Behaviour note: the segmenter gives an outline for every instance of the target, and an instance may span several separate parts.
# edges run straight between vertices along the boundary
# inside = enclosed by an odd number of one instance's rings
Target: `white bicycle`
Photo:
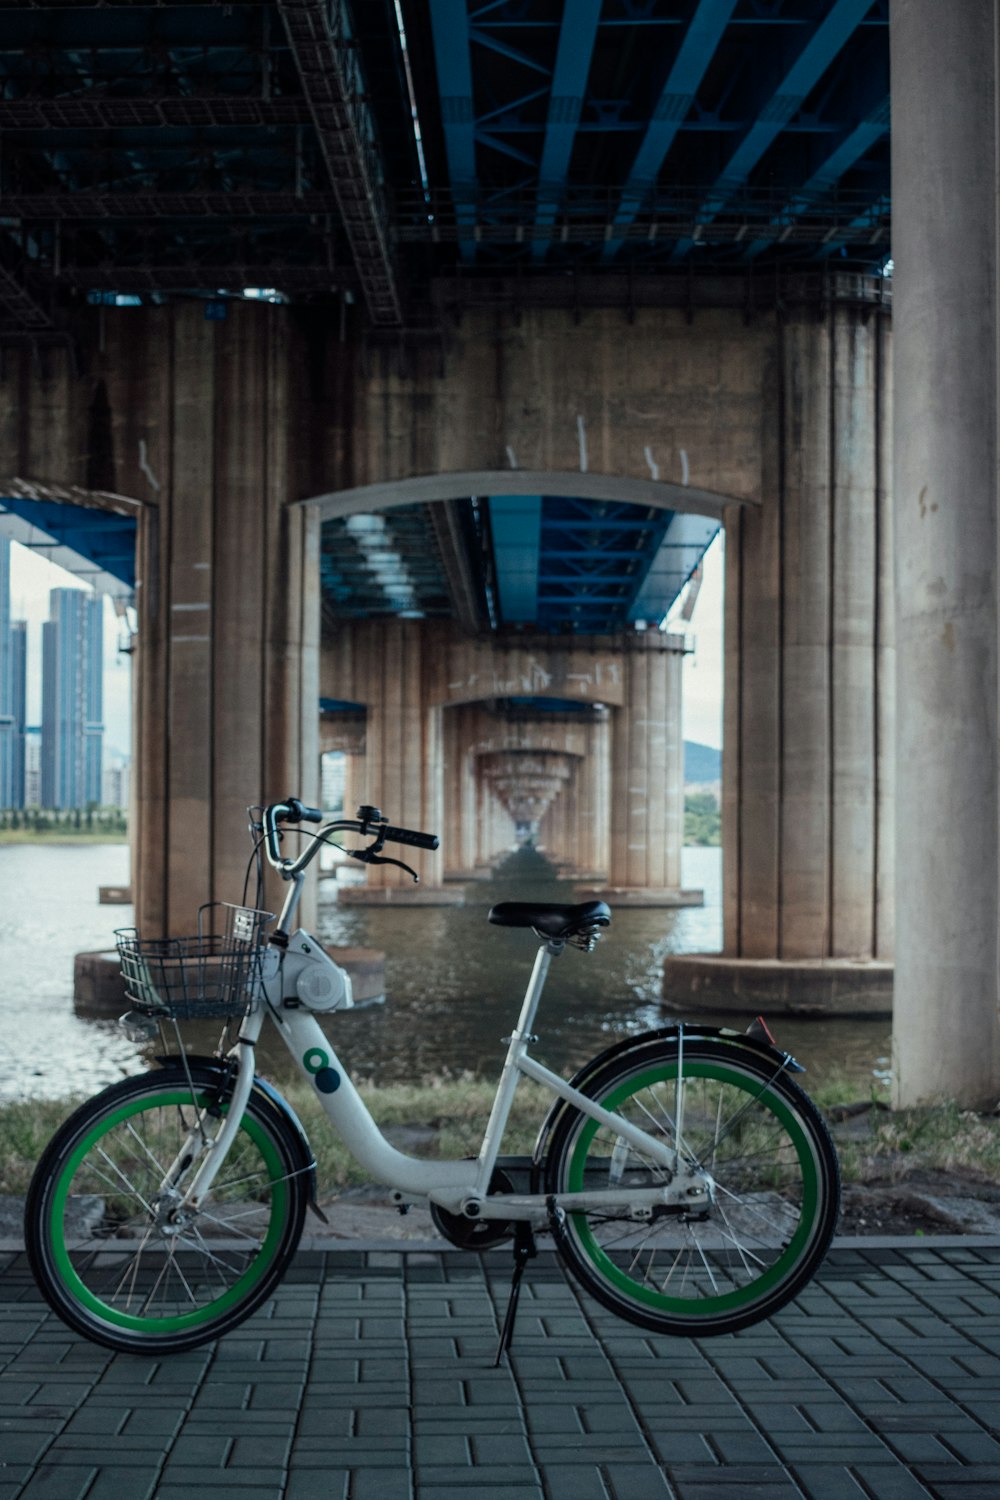
[[[268,935],[269,915],[249,906],[230,908],[224,934],[153,942],[124,931],[118,940],[128,994],[139,1015],[171,1023],[198,1015],[227,1018],[216,1055],[163,1057],[157,1070],[116,1083],[83,1105],[61,1127],[39,1160],[26,1203],[26,1243],[33,1272],[49,1304],[76,1331],[114,1349],[160,1353],[191,1348],[234,1329],[273,1293],[298,1246],[307,1207],[317,1208],[315,1163],[304,1128],[278,1092],[255,1072],[255,1044],[266,1021],[276,1028],[324,1112],[371,1178],[386,1185],[399,1207],[428,1200],[438,1230],[457,1246],[480,1251],[514,1239],[515,1278],[497,1360],[510,1341],[521,1273],[534,1250],[534,1230],[549,1232],[565,1265],[597,1300],[632,1323],[672,1335],[728,1333],[767,1317],[796,1295],[814,1274],[834,1233],[839,1203],[839,1164],[823,1118],[790,1075],[803,1071],[757,1021],[747,1034],[687,1023],[626,1037],[565,1081],[531,1056],[536,1013],[551,960],[570,946],[591,950],[611,914],[601,901],[572,905],[505,902],[491,909],[491,923],[534,929],[541,941],[478,1156],[468,1160],[421,1160],[398,1151],[382,1136],[315,1017],[352,1005],[350,980],[309,933],[291,928],[308,865],[326,840],[345,832],[372,840],[353,854],[366,862],[383,861],[386,842],[435,849],[435,836],[390,826],[376,808],[361,808],[357,819],[329,821],[295,859],[281,856],[282,829],[325,817],[293,798],[252,812],[259,883],[262,851],[290,887],[276,926]],[[522,1076],[538,1081],[554,1096],[522,1185],[500,1151],[514,1093]]]

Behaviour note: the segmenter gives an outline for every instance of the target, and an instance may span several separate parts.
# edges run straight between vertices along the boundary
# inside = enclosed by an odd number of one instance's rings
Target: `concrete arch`
[[[527,637],[501,645],[462,636],[448,621],[375,618],[345,623],[322,649],[320,692],[327,698],[371,705],[385,703],[401,691],[415,690],[418,675],[421,701],[434,708],[514,697],[543,697],[622,706],[625,676],[621,645],[602,638],[580,638],[579,643],[534,643]],[[676,638],[650,633],[630,643],[630,650],[671,649]],[[383,669],[385,662],[405,662],[410,684],[402,684],[396,671],[386,682]]]
[[[0,495],[19,499],[44,501],[112,511],[125,515],[136,516],[143,509],[148,507],[149,502],[120,494],[46,480],[32,480],[17,475],[13,476],[0,476]]]
[[[291,503],[313,507],[324,520],[411,504],[457,499],[473,495],[570,495],[582,499],[628,502],[721,519],[731,506],[757,506],[760,502],[676,483],[608,474],[568,470],[486,469],[421,475],[399,480],[380,482],[313,496]]]

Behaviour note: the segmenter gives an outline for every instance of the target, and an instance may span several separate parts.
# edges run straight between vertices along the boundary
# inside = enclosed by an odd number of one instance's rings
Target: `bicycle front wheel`
[[[201,1210],[192,1214],[173,1211],[168,1181],[171,1170],[188,1183],[206,1146],[190,1145],[214,1133],[228,1106],[216,1073],[192,1066],[193,1089],[180,1065],[122,1081],[89,1101],[62,1126],[39,1160],[26,1201],[25,1230],[29,1261],[40,1288],[53,1309],[74,1329],[102,1345],[131,1352],[168,1352],[191,1348],[229,1331],[259,1307],[279,1280],[300,1238],[307,1200],[300,1142],[277,1110],[257,1094],[252,1095],[235,1140]]]
[[[564,1260],[583,1285],[608,1308],[641,1326],[672,1334],[696,1335],[732,1332],[767,1317],[796,1295],[815,1272],[833,1235],[839,1208],[839,1166],[829,1132],[812,1102],[776,1064],[744,1047],[704,1039],[685,1042],[679,1091],[677,1042],[659,1042],[616,1058],[583,1090],[598,1103],[679,1152],[681,1163],[706,1173],[710,1186],[710,1206],[696,1215],[674,1205],[638,1210],[629,1201],[634,1191],[666,1185],[671,1175],[606,1126],[573,1109],[567,1110],[554,1128],[546,1169],[546,1190],[557,1195],[609,1189],[621,1194],[621,1206],[573,1213],[570,1200],[556,1241]]]

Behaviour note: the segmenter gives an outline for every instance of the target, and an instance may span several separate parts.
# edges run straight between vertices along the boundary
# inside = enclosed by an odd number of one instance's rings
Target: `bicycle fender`
[[[685,1040],[711,1039],[724,1041],[757,1054],[794,1072],[806,1071],[791,1055],[765,1041],[728,1028],[690,1023],[676,1023],[625,1037],[603,1051],[584,1065],[570,1080],[571,1087],[583,1092],[607,1065],[627,1053],[640,1050],[649,1045],[680,1038],[682,1030]],[[532,1158],[533,1168],[538,1169],[544,1160],[549,1137],[558,1117],[564,1109],[573,1107],[558,1097],[551,1106],[539,1131]]]
[[[265,1097],[271,1105],[285,1120],[292,1130],[300,1149],[300,1169],[306,1180],[309,1205],[319,1217],[323,1216],[318,1204],[316,1160],[305,1130],[296,1112],[272,1084],[255,1074],[253,1082],[253,1091]],[[213,1055],[187,1054],[187,1064],[205,1069],[220,1077],[226,1072],[226,1063]],[[158,1057],[154,1060],[162,1066],[177,1066],[177,1059],[170,1057]]]

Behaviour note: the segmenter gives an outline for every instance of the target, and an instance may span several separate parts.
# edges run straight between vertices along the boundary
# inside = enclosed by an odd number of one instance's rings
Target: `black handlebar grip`
[[[381,831],[383,836],[386,840],[429,850],[436,850],[439,846],[439,839],[437,835],[385,825]]]
[[[285,817],[285,821],[307,821],[313,823],[323,822],[323,814],[322,810],[310,807],[304,804],[297,798],[289,798],[287,802],[288,812]]]

